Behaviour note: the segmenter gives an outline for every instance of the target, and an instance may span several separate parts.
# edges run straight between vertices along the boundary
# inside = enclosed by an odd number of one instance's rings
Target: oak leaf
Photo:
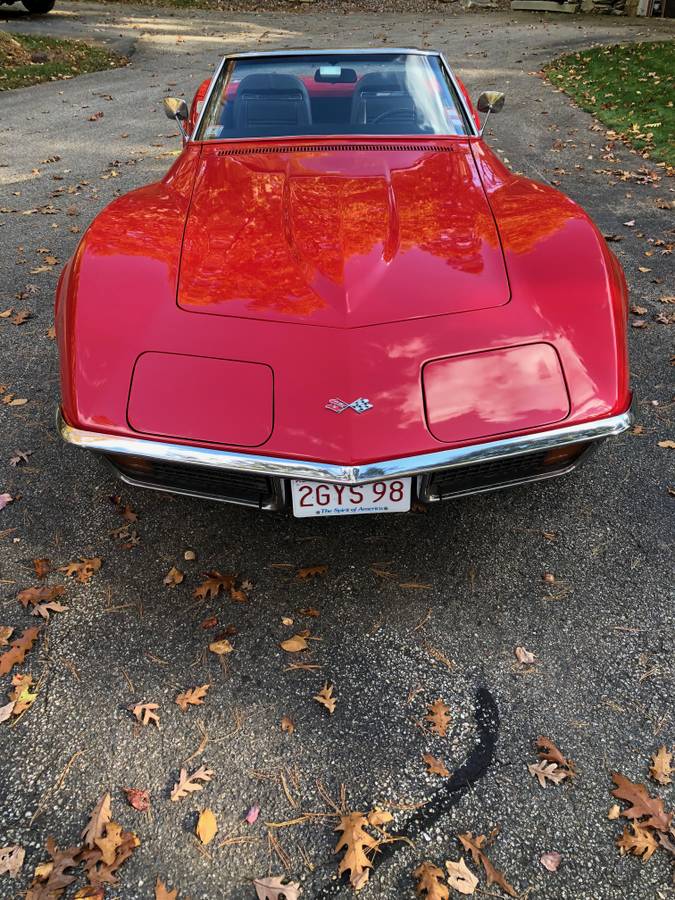
[[[89,582],[93,575],[100,570],[102,563],[102,559],[97,557],[93,558],[80,557],[79,562],[71,562],[59,568],[58,571],[63,573],[68,577],[75,577],[78,582],[85,584]]]
[[[290,638],[281,642],[280,646],[285,652],[294,653],[308,649],[309,645],[304,636],[300,634],[296,634]]]
[[[14,632],[14,628],[10,626],[0,626],[0,647],[7,646],[9,643],[9,639]]]
[[[555,872],[559,867],[562,858],[560,853],[556,851],[548,851],[540,856],[540,862],[544,868],[551,872]]]
[[[134,788],[123,788],[128,802],[133,808],[141,812],[144,812],[148,810],[150,806],[150,797],[148,791]]]
[[[313,698],[316,702],[324,706],[328,711],[332,715],[336,707],[336,699],[333,695],[333,686],[327,682],[326,682],[321,690]]]
[[[296,579],[301,580],[305,580],[319,576],[325,576],[328,570],[328,565],[316,565],[314,566],[304,567],[299,569],[296,575]]]
[[[284,715],[281,720],[280,725],[281,730],[286,733],[291,734],[295,731],[295,724],[292,719],[288,716]]]
[[[196,827],[196,834],[203,845],[209,844],[213,839],[218,831],[218,827],[215,815],[210,809],[206,808],[199,815]]]
[[[184,573],[174,566],[173,565],[165,577],[164,576],[163,583],[167,586],[173,588],[184,581]]]
[[[663,440],[658,442],[658,447],[665,449],[675,449],[675,440]]]
[[[446,868],[448,872],[448,882],[453,889],[464,895],[470,895],[474,894],[478,883],[478,879],[468,868],[463,857],[460,857],[460,862],[446,861]]]
[[[633,822],[630,826],[624,829],[623,834],[616,840],[622,856],[627,853],[640,857],[645,864],[651,857],[658,847],[657,842],[652,831]],[[632,833],[628,830],[632,827]]]
[[[413,871],[413,877],[418,880],[415,888],[417,896],[423,896],[430,900],[448,900],[449,896],[449,892],[448,888],[444,882],[444,875],[441,869],[430,862],[424,861]]]
[[[38,636],[40,629],[37,627],[32,627],[24,630],[20,637],[11,642],[9,649],[0,655],[0,675],[7,675],[15,665],[21,664],[24,660],[26,655],[30,650]]]
[[[215,570],[208,573],[203,583],[196,588],[193,593],[194,597],[199,600],[210,599],[215,599],[223,589],[229,591],[234,585],[234,576],[228,574],[224,575]]]
[[[669,785],[672,781],[670,775],[675,771],[672,766],[673,754],[668,751],[664,744],[652,757],[649,772],[652,779],[663,785]]]
[[[537,763],[532,763],[528,764],[528,770],[532,776],[537,778],[541,786],[545,788],[547,785],[547,780],[557,785],[570,775],[567,770],[562,769],[555,763],[548,763],[544,760],[541,760]]]
[[[535,655],[522,646],[517,646],[514,651],[517,661],[522,665],[533,665],[536,661]]]
[[[111,866],[115,862],[117,850],[122,843],[122,826],[110,820],[106,825],[104,834],[98,837],[94,838],[94,844],[100,850],[102,862],[107,866]]]
[[[50,613],[58,612],[57,613],[68,611],[68,608],[55,601],[35,605],[31,613],[33,616],[40,616],[47,621],[50,619]]]
[[[199,783],[200,781],[209,782],[215,773],[204,766],[200,766],[193,774],[188,776],[186,769],[181,768],[178,781],[171,790],[170,800],[174,802],[185,797],[190,793],[202,790],[204,785]]]
[[[51,571],[51,560],[48,558],[37,558],[32,561],[37,579],[43,579]]]
[[[540,735],[536,741],[539,758],[548,762],[554,762],[560,767],[567,770],[568,777],[573,778],[576,774],[576,766],[574,761],[564,756],[557,746],[549,739]]]
[[[25,609],[29,605],[35,606],[39,604],[53,601],[65,594],[65,588],[61,585],[48,586],[33,587],[22,590],[17,594],[17,598]]]
[[[17,877],[23,865],[25,854],[24,848],[18,845],[6,846],[0,849],[0,875],[6,874],[13,878]]]
[[[7,721],[11,717],[14,712],[15,705],[15,701],[11,701],[4,706],[0,706],[0,723]]]
[[[440,777],[449,777],[450,773],[443,760],[435,758],[434,756],[428,753],[424,753],[422,756],[423,760],[427,766],[428,774],[438,775]]]
[[[210,688],[210,684],[204,684],[181,693],[177,696],[175,701],[182,711],[187,711],[189,705],[203,705],[206,694]]]
[[[339,864],[338,869],[340,875],[350,871],[350,884],[357,891],[364,887],[368,880],[369,870],[373,866],[368,854],[373,854],[377,848],[379,843],[374,837],[364,830],[368,823],[366,818],[361,812],[352,812],[340,817],[340,821],[335,830],[342,832],[334,852],[339,853],[344,849],[344,854]]]
[[[253,884],[256,890],[258,900],[295,900],[299,899],[300,885],[295,882],[290,882],[284,883],[283,877],[277,876],[260,879],[254,879]]]
[[[28,674],[17,674],[12,677],[12,684],[14,689],[10,692],[9,697],[14,703],[13,715],[18,716],[31,706],[37,696],[37,692],[31,692],[30,688],[32,684],[32,676]]]
[[[47,840],[47,850],[52,858],[50,862],[36,866],[34,877],[26,894],[26,900],[50,900],[61,896],[63,890],[75,881],[76,876],[69,873],[68,870],[73,869],[79,864],[78,856],[80,851],[80,847],[71,847],[61,851],[50,836]]]
[[[447,731],[450,724],[450,718],[449,716],[450,710],[443,700],[439,698],[429,705],[427,714],[424,720],[429,723],[429,729],[434,733],[443,737],[447,735]]]
[[[368,813],[368,823],[377,828],[381,828],[392,822],[394,818],[392,814],[384,810],[383,810],[377,808]]]
[[[92,849],[95,847],[95,840],[103,835],[104,830],[111,819],[111,798],[110,794],[106,792],[97,803],[92,812],[88,823],[81,835],[85,847]]]
[[[612,777],[617,787],[610,793],[616,798],[627,802],[631,805],[620,814],[628,819],[637,819],[645,817],[645,821],[639,823],[644,827],[651,827],[659,831],[668,833],[674,814],[665,812],[662,799],[652,798],[644,785],[634,783],[619,773],[613,773]]]
[[[177,889],[168,890],[165,884],[158,876],[155,887],[155,900],[177,900]]]
[[[215,654],[221,656],[233,652],[233,647],[229,640],[225,639],[220,639],[209,644],[209,650]]]
[[[461,843],[465,850],[471,853],[473,860],[476,864],[480,863],[483,867],[488,881],[488,885],[496,884],[510,896],[515,897],[517,896],[515,889],[509,884],[502,872],[494,867],[482,848],[486,844],[486,839],[484,835],[478,835],[474,838],[471,832],[458,835]]]
[[[144,727],[151,723],[156,725],[159,729],[160,724],[160,720],[155,710],[159,709],[159,704],[153,703],[140,703],[128,708],[135,717]]]

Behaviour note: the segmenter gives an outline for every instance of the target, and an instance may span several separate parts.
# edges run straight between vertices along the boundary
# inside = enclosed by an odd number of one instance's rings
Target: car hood
[[[348,328],[501,306],[509,301],[509,288],[498,233],[467,141],[452,140],[436,143],[313,145],[205,145],[202,150],[184,236],[178,292],[178,306],[193,312]]]

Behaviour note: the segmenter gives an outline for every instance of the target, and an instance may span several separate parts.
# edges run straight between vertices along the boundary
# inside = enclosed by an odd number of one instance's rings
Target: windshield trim
[[[226,54],[216,67],[194,128],[186,143],[211,144],[214,140],[197,139],[193,136],[199,133],[203,119],[211,101],[212,94],[225,66],[230,62],[238,59],[289,56],[351,54],[356,55],[382,54],[387,55],[396,53],[434,57],[438,58],[441,68],[448,78],[455,96],[454,98],[462,114],[466,129],[466,135],[378,135],[350,135],[349,138],[364,138],[379,139],[385,137],[389,140],[393,138],[412,137],[423,139],[447,139],[458,138],[463,139],[480,136],[472,114],[467,105],[466,100],[444,55],[440,51],[409,48],[362,48],[335,50],[315,50],[307,48],[300,50],[283,50],[253,51]],[[334,135],[307,135],[218,138],[217,141],[234,142],[248,142],[299,139],[307,140],[338,137]]]

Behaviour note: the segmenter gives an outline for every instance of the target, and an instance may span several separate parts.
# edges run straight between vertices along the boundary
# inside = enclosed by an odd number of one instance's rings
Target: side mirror
[[[490,114],[500,112],[504,106],[505,98],[505,93],[497,91],[487,91],[481,93],[477,101],[477,109],[483,113],[487,113],[481,129],[480,134],[482,137]]]
[[[183,99],[169,97],[164,99],[163,103],[165,113],[168,118],[176,121],[181,132],[184,141],[188,136],[183,123],[188,121],[189,117],[189,110],[186,101]]]

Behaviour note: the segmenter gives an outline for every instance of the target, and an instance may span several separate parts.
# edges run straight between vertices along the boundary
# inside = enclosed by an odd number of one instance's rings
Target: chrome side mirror
[[[166,116],[170,119],[175,120],[178,125],[179,129],[184,140],[187,140],[187,134],[183,124],[184,121],[188,121],[189,117],[189,110],[186,101],[178,98],[169,97],[164,99],[163,103]]]
[[[485,91],[478,96],[477,105],[477,109],[481,112],[486,113],[486,117],[480,132],[481,136],[484,132],[490,114],[500,112],[504,106],[505,100],[505,93],[497,91]]]

